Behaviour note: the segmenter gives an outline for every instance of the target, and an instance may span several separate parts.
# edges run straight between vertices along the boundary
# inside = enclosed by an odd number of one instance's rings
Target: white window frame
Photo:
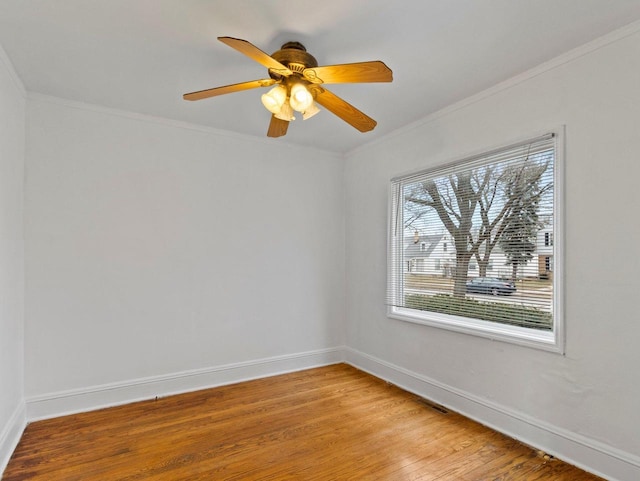
[[[564,172],[565,128],[563,126],[500,145],[496,148],[488,148],[449,163],[444,163],[435,167],[444,167],[453,163],[463,166],[465,159],[471,160],[489,152],[505,148],[552,132],[556,138],[553,178],[554,184],[554,236],[552,259],[552,269],[554,273],[553,286],[553,330],[546,331],[476,319],[388,305],[387,315],[389,318],[462,333],[562,354],[565,353],[564,287],[564,271],[563,267],[564,253]],[[392,279],[403,274],[403,247],[401,242],[394,242],[394,232],[398,205],[394,204],[395,193],[393,184],[389,193],[388,266],[388,282],[391,287]],[[395,177],[398,178],[409,177],[418,173],[414,171]],[[402,289],[403,282],[393,284]],[[393,295],[404,295],[401,291]]]

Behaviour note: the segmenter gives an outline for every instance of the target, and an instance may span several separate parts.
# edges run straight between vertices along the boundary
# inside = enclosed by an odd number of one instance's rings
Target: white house
[[[540,277],[548,278],[552,276],[553,268],[553,256],[554,234],[553,229],[549,227],[545,227],[538,232],[536,246],[538,265],[538,272]]]
[[[456,264],[455,250],[451,236],[447,233],[424,235],[418,233],[412,237],[407,238],[404,254],[407,273],[449,277],[453,277]],[[538,232],[536,250],[533,254],[533,260],[524,265],[518,265],[518,278],[548,277],[548,272],[552,271],[552,249],[546,242],[553,239],[553,234],[551,228]],[[491,258],[487,266],[487,277],[511,278],[512,274],[512,268],[507,257],[498,245],[491,253]],[[479,275],[478,262],[474,256],[469,263],[468,277],[475,277]]]

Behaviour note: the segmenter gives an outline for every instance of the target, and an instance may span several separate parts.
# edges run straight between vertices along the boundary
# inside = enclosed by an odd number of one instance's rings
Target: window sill
[[[394,319],[434,327],[476,336],[498,341],[506,342],[547,351],[564,354],[564,348],[555,332],[545,331],[480,320],[397,307],[389,307],[387,316]]]

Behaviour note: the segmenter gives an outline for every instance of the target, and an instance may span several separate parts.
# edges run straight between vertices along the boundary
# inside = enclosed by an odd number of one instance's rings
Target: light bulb
[[[313,98],[312,94],[308,91],[304,84],[300,83],[296,83],[291,87],[290,104],[293,109],[299,112],[304,112],[311,106],[313,102]]]
[[[303,120],[306,120],[310,118],[320,112],[320,110],[317,106],[315,102],[311,102],[313,103],[303,112]]]
[[[287,92],[285,87],[281,85],[277,85],[267,93],[262,95],[261,98],[262,102],[266,109],[273,113],[273,114],[277,114],[285,103],[286,99]]]
[[[285,102],[282,106],[279,112],[275,113],[275,117],[281,120],[290,121],[295,120],[295,119],[292,108],[289,103]]]

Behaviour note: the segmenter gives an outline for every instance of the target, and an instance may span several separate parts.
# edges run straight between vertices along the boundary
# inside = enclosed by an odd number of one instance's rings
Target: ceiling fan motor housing
[[[306,68],[311,68],[319,66],[316,59],[306,51],[306,48],[299,42],[292,41],[282,45],[281,49],[273,53],[271,56],[276,60],[287,67],[293,72],[301,75]],[[276,80],[280,80],[284,77],[276,71],[269,69],[269,75]]]

